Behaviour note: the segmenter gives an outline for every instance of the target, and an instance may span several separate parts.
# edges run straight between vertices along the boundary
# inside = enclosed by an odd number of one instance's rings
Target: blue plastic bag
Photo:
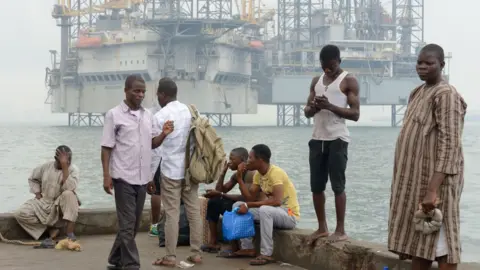
[[[223,239],[226,241],[230,241],[237,240],[245,238],[253,237],[255,235],[254,216],[249,212],[243,215],[237,214],[238,208],[236,208],[231,211],[226,211],[223,215],[222,223],[222,227]]]

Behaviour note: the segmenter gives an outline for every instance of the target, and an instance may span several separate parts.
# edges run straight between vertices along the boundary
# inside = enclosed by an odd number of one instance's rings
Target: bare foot
[[[338,242],[345,241],[349,238],[348,237],[345,233],[334,232],[336,233],[334,233],[327,237],[327,242],[329,243],[333,243]]]
[[[305,244],[311,246],[309,245],[314,245],[316,241],[320,238],[328,237],[329,236],[329,232],[326,232],[318,230],[316,231],[306,238]]]

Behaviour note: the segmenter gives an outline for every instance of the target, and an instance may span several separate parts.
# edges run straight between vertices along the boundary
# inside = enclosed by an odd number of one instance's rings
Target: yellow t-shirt
[[[300,209],[297,197],[296,190],[293,184],[290,180],[286,172],[282,169],[275,165],[271,165],[268,171],[265,175],[261,175],[257,170],[253,178],[253,184],[259,185],[262,190],[267,196],[271,196],[273,191],[273,187],[277,185],[283,185],[284,192],[282,206],[289,209],[298,220],[300,217]]]

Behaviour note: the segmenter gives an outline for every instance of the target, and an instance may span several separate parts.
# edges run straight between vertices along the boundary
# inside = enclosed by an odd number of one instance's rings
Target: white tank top
[[[346,119],[340,117],[328,110],[321,110],[314,115],[314,123],[313,140],[321,140],[330,141],[340,139],[346,142],[350,142],[350,134],[346,124]],[[331,104],[343,108],[348,108],[347,100],[347,96],[341,91],[340,86],[341,83],[348,73],[347,71],[343,71],[330,85],[326,86],[323,83],[324,74],[321,76],[315,86],[315,90],[316,96],[326,96]]]

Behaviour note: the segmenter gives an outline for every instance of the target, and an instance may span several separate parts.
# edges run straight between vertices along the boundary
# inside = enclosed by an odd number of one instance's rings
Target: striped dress
[[[454,264],[460,263],[461,254],[459,208],[460,198],[463,186],[464,160],[462,146],[462,137],[464,121],[467,106],[463,99],[454,87],[445,82],[441,82],[435,86],[431,87],[422,85],[413,90],[410,96],[402,127],[396,145],[390,203],[388,245],[389,250],[399,255],[401,259],[409,259],[416,257],[432,260],[436,260],[436,246],[439,236],[439,232],[429,235],[425,235],[415,231],[413,220],[414,213],[418,208],[426,193],[430,180],[435,172],[441,172],[447,175],[437,193],[441,203],[438,207],[444,215],[443,224],[445,231],[448,251],[447,262]]]

